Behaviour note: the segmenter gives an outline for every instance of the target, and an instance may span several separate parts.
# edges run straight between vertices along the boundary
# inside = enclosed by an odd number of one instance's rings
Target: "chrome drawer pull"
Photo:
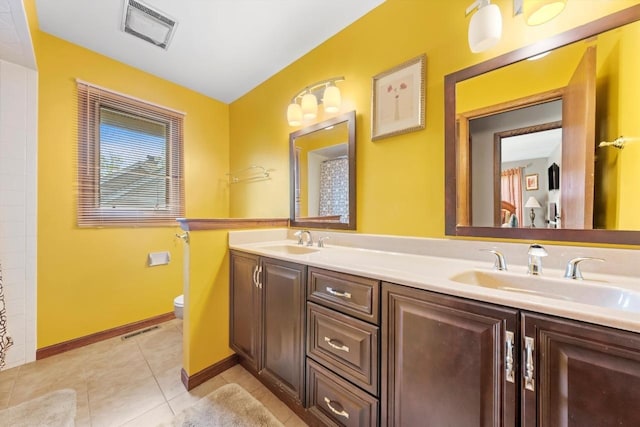
[[[340,411],[336,410],[331,404],[332,402],[329,398],[325,397],[324,396],[324,400],[328,408],[335,414],[339,416],[341,416],[347,419],[349,419],[349,415],[344,409]],[[336,403],[340,404],[337,402],[336,402]]]
[[[325,342],[330,346],[335,349],[347,352],[347,354],[350,350],[348,346],[344,345],[340,345],[334,344],[333,340],[330,338],[325,336],[324,339]]]
[[[534,342],[533,338],[525,337],[525,370],[524,381],[525,389],[532,391],[535,391],[534,370],[534,362],[533,358],[534,346]]]
[[[330,287],[326,287],[326,291],[330,294],[336,296],[342,297],[344,298],[351,299],[351,293],[341,291],[337,291]]]
[[[506,345],[505,367],[506,375],[506,381],[513,383],[515,382],[514,367],[513,346],[514,348],[514,333],[506,330],[506,339],[505,337]]]

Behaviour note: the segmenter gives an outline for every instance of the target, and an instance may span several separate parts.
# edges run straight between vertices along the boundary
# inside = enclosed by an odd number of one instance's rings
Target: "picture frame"
[[[372,111],[371,140],[375,141],[384,138],[415,131],[425,129],[425,78],[426,54],[423,54],[376,75],[372,79]]]
[[[530,174],[525,176],[525,186],[527,191],[539,190],[538,179],[538,175],[537,173],[535,174]]]

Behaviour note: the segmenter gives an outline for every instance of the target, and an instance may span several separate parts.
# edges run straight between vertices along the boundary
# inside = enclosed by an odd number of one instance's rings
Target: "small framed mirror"
[[[355,110],[301,129],[290,134],[290,180],[291,184],[290,197],[290,217],[291,225],[296,227],[343,229],[354,230],[356,226],[356,193],[355,152]]]

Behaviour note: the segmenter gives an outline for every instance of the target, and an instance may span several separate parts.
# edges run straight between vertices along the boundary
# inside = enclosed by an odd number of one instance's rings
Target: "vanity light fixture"
[[[470,49],[474,53],[479,53],[491,48],[500,41],[502,33],[502,16],[499,7],[494,4],[490,4],[490,0],[477,0],[466,9],[465,17],[477,9],[477,12],[472,15],[468,30],[468,41]]]
[[[550,21],[562,12],[566,6],[567,0],[514,0],[514,17],[523,13],[526,25],[534,26],[543,24]]]
[[[327,113],[334,113],[339,112],[341,105],[341,96],[340,91],[335,82],[344,81],[344,77],[335,77],[320,81],[308,86],[296,94],[292,99],[287,109],[287,119],[290,126],[301,126],[304,120],[314,120],[317,116],[318,100],[324,104],[324,111]]]

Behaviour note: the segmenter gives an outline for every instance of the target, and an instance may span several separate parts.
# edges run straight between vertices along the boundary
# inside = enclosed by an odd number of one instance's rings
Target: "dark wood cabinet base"
[[[312,427],[324,427],[327,425],[310,412],[306,410],[302,404],[291,396],[291,395],[266,378],[259,375],[247,360],[241,359],[240,364],[266,387],[279,399],[285,404],[300,418],[307,424]]]

